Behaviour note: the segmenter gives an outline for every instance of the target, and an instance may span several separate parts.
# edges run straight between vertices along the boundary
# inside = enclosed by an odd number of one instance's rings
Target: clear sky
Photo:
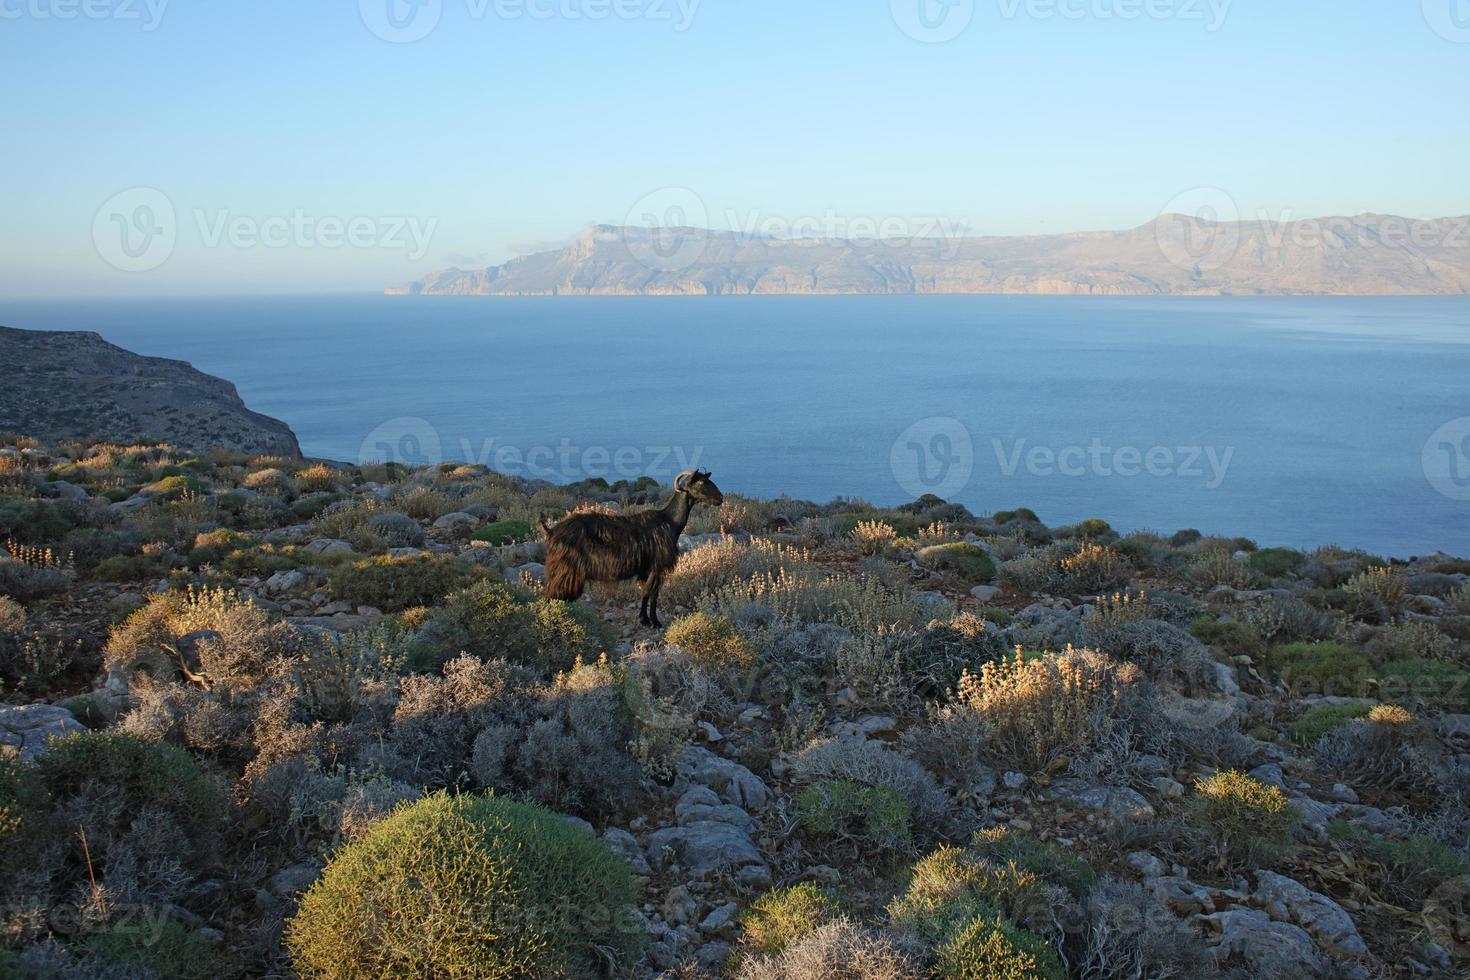
[[[375,290],[448,265],[482,265],[566,241],[591,222],[621,223],[678,204],[694,223],[767,230],[960,227],[981,235],[1136,227],[1197,187],[1216,188],[1244,218],[1387,212],[1419,217],[1470,213],[1470,0],[718,0],[0,0],[0,133],[0,297]]]

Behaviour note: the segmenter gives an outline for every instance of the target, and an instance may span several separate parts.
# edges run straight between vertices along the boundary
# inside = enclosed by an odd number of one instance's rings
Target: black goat
[[[673,498],[663,507],[629,514],[577,513],[547,528],[546,596],[567,601],[580,598],[587,582],[637,579],[641,594],[639,623],[644,626],[661,627],[656,610],[663,577],[675,567],[678,559],[678,541],[697,502],[718,507],[725,499],[708,472],[686,471],[675,478]]]

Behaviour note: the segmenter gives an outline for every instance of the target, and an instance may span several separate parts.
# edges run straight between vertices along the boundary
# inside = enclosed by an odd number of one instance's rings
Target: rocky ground
[[[1470,975],[1470,561],[1439,554],[1401,562],[1332,547],[1306,553],[1190,533],[1119,535],[1100,520],[1051,529],[1023,509],[981,517],[931,497],[901,508],[736,499],[695,513],[664,596],[665,632],[637,628],[631,588],[604,586],[570,607],[537,597],[546,552],[538,519],[581,506],[617,509],[661,503],[668,491],[651,485],[548,487],[454,465],[416,472],[142,446],[54,444],[11,438],[0,458],[0,672],[0,831],[7,855],[0,976],[291,976],[283,929],[330,857],[402,802],[434,791],[511,793],[583,824],[631,867],[639,889],[637,958],[606,957],[603,972],[639,976],[1453,977]],[[179,749],[166,759],[223,801],[210,823],[109,770],[57,775],[77,732],[125,738],[127,752]],[[116,938],[129,916],[164,922],[153,945]]]

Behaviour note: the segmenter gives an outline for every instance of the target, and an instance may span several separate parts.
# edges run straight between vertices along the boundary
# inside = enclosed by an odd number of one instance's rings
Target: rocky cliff
[[[200,372],[186,362],[138,355],[109,343],[93,332],[28,331],[0,326],[0,429],[19,431],[49,440],[89,438],[118,442],[155,439],[195,453],[221,446],[255,454],[300,457],[301,451],[295,435],[284,422],[248,410],[232,383]]]
[[[1172,214],[1133,230],[1045,236],[844,240],[827,238],[791,240],[690,228],[654,229],[595,225],[565,249],[534,254],[481,270],[447,270],[386,292],[393,295],[662,295],[976,293],[1076,295],[1441,295],[1470,293],[1470,217],[1422,221],[1372,214],[1310,221],[1214,223]]]

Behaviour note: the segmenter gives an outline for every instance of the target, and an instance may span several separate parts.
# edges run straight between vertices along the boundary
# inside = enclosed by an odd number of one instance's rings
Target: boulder
[[[350,554],[355,550],[349,542],[340,539],[324,538],[317,538],[305,545],[305,550],[319,555]]]
[[[694,786],[704,786],[713,790],[721,800],[749,810],[762,808],[772,800],[772,792],[759,777],[743,765],[721,757],[702,747],[691,746],[685,748],[679,757],[676,767],[675,791],[682,794]]]
[[[1083,780],[1067,778],[1058,780],[1046,791],[1046,797],[1055,802],[1060,802],[1095,811],[1107,822],[1112,823],[1153,820],[1155,813],[1154,809],[1142,795],[1130,788],[1087,784]]]
[[[1347,955],[1366,954],[1367,948],[1349,914],[1329,897],[1312,891],[1293,879],[1267,870],[1257,872],[1257,888],[1250,898],[1252,902],[1261,906],[1273,920],[1293,923],[1302,927],[1327,949]]]
[[[765,867],[764,859],[747,834],[738,827],[721,821],[699,820],[684,826],[662,829],[650,835],[646,849],[649,863],[653,869],[662,871],[676,862],[696,877],[753,866]]]
[[[70,736],[87,730],[66,708],[43,703],[23,706],[0,705],[0,745],[14,750],[22,761],[28,761],[43,753],[52,738]]]
[[[1323,975],[1323,963],[1306,931],[1290,923],[1273,921],[1266,913],[1255,909],[1234,908],[1200,918],[1220,929],[1220,940],[1212,951],[1218,963],[1240,962],[1256,977],[1313,977]]]

